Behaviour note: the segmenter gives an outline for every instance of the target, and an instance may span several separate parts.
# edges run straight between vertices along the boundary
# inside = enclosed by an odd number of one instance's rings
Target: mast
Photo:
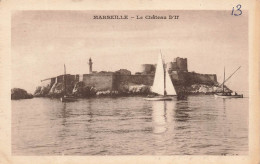
[[[164,96],[168,95],[167,94],[166,89],[166,72],[165,67],[164,60],[162,56],[161,49],[160,52],[163,66],[164,76]]]
[[[167,94],[166,91],[166,74],[165,65],[163,61],[164,74],[164,96],[168,95]]]
[[[223,86],[223,92],[224,94],[224,89],[225,77],[225,66],[224,68],[224,73]]]
[[[66,96],[66,67],[64,63],[64,90]]]
[[[226,82],[238,71],[241,67],[240,65],[239,68],[236,69],[224,82]],[[219,85],[220,87],[223,83],[220,85]]]

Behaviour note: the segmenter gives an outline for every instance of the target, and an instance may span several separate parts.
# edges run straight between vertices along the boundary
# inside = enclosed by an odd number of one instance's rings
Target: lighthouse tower
[[[92,72],[92,67],[93,63],[91,57],[89,60],[89,64],[88,62],[89,66],[89,74],[93,73]]]

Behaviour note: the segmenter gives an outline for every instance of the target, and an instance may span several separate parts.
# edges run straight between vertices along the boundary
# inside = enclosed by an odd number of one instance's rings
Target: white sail
[[[166,84],[165,88],[167,96],[168,95],[176,95],[176,92],[174,88],[168,72],[166,70],[166,78],[164,78],[164,64],[161,53],[158,57],[158,60],[155,74],[154,81],[152,89],[152,92],[162,95],[164,95],[164,79],[166,80]]]
[[[166,91],[167,95],[176,95],[176,92],[171,79],[169,74],[167,70],[166,72]]]
[[[163,64],[162,57],[159,53],[158,59],[155,75],[153,84],[152,88],[152,92],[162,95],[164,95],[164,69]]]

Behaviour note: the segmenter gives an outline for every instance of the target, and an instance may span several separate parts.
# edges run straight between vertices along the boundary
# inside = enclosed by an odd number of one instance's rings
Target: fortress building
[[[88,63],[89,65],[89,74],[80,74],[72,75],[68,74],[42,80],[47,82],[48,90],[46,88],[46,93],[56,93],[59,86],[63,84],[63,77],[66,76],[66,80],[68,91],[72,92],[73,88],[79,83],[87,87],[95,88],[98,91],[113,91],[124,92],[127,87],[139,85],[152,86],[153,84],[154,76],[156,69],[156,64],[145,64],[141,65],[141,70],[135,74],[131,74],[129,70],[125,69],[121,69],[117,71],[113,72],[109,72],[105,71],[97,72],[92,70],[93,66],[92,58],[90,58]],[[176,89],[177,93],[179,88],[188,88],[194,84],[199,84],[211,86],[218,84],[216,74],[201,74],[193,72],[188,72],[187,58],[182,58],[177,57],[173,61],[166,64],[167,68],[173,84]]]

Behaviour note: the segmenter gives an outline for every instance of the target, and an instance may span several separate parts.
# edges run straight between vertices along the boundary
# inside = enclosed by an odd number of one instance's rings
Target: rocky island
[[[107,72],[103,71],[99,72],[93,71],[92,70],[93,63],[90,57],[89,62],[89,73],[80,75],[78,74],[74,75],[68,74],[50,78],[41,81],[41,85],[37,87],[34,93],[34,97],[59,97],[64,94],[64,81],[66,81],[66,90],[68,94],[71,94],[77,97],[84,97],[103,96],[110,95],[108,96],[133,95],[146,95],[151,94],[151,87],[153,83],[156,66],[155,64],[143,64],[140,72],[136,72],[135,74],[131,74],[130,70],[122,69],[115,72]],[[193,72],[189,72],[188,69],[187,59],[176,57],[173,61],[166,64],[167,69],[170,75],[171,79],[176,91],[178,95],[199,94],[213,94],[218,92],[222,92],[222,87],[220,87],[217,78],[216,74],[201,74]],[[231,92],[231,90],[225,86],[225,91]]]
[[[11,89],[11,100],[27,99],[29,99],[33,98],[33,95],[29,93],[23,89],[18,88],[15,88]]]

